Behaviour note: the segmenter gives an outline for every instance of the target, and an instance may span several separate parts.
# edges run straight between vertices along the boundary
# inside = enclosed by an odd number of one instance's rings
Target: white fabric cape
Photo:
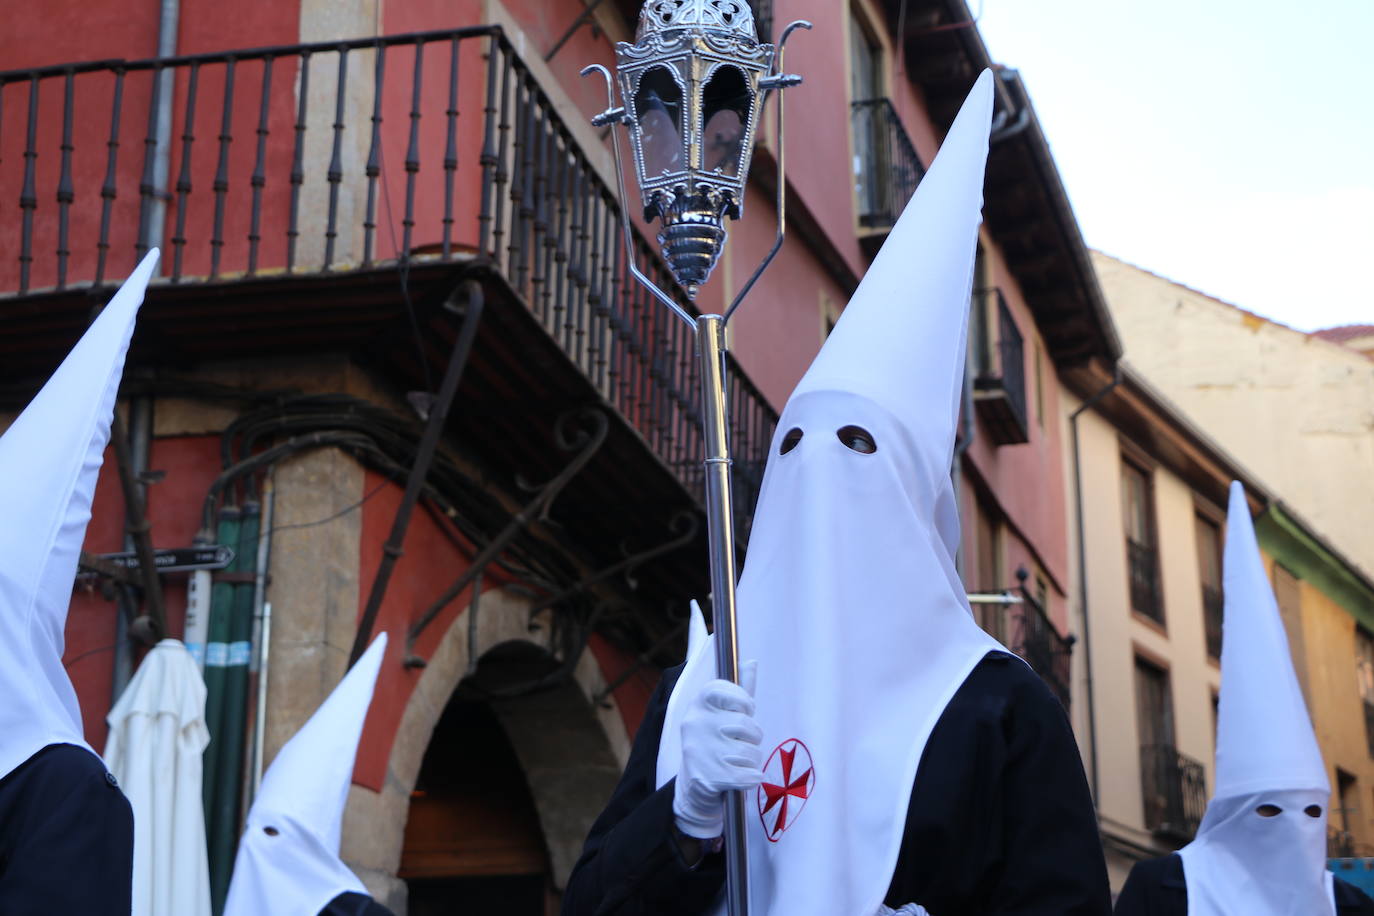
[[[138,309],[159,254],[154,248],[97,317],[39,393],[0,439],[0,779],[47,746],[68,743],[94,752],[85,741],[77,697],[62,663],[65,627],[74,579],[112,420],[117,391]]]
[[[1190,916],[1318,916],[1335,913],[1332,875],[1326,868],[1326,830],[1330,783],[1293,667],[1282,619],[1262,563],[1243,487],[1232,482],[1224,560],[1224,618],[1215,789],[1196,838],[1182,850]],[[1277,816],[1263,817],[1256,810],[1263,804],[1282,809]],[[1321,810],[1316,818],[1304,813],[1311,805]]]
[[[110,729],[104,757],[110,772],[118,779],[134,813],[133,912],[139,916],[209,916],[211,908],[202,794],[202,754],[210,739],[204,716],[206,689],[194,659],[179,640],[163,639],[147,655],[107,718]]]
[[[369,894],[364,885],[339,858],[343,817],[355,763],[356,753],[388,639],[382,632],[301,729],[280,750],[265,775],[251,809],[238,851],[223,916],[316,916],[334,898],[345,892]]]
[[[992,104],[992,74],[984,72],[973,89],[936,159],[827,342],[785,407],[774,438],[738,592],[740,658],[757,660],[757,719],[764,731],[765,785],[747,807],[753,916],[794,916],[801,913],[872,916],[883,902],[896,864],[918,763],[936,721],[977,662],[1000,645],[975,625],[955,565],[959,528],[950,470],[962,384],[968,308]],[[677,772],[682,711],[704,682],[715,676],[714,650],[707,642],[688,662],[668,704],[657,773],[660,785]],[[869,455],[848,449],[836,432],[851,424],[870,432],[878,448]],[[795,428],[804,433],[796,447],[780,455],[784,437]]]

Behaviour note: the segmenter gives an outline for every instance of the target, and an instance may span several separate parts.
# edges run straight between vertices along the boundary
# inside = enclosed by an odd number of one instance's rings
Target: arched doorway
[[[594,710],[576,681],[559,675],[559,663],[542,647],[522,640],[501,643],[484,654],[474,672],[460,681],[435,726],[412,793],[398,876],[407,883],[408,916],[552,916],[557,913],[560,893],[589,824],[615,785],[620,770]]]

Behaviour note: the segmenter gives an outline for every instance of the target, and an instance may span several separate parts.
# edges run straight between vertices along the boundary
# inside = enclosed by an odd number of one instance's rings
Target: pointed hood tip
[[[1223,561],[1224,604],[1221,693],[1219,698],[1215,798],[1245,795],[1253,792],[1301,789],[1330,792],[1330,785],[1323,757],[1297,676],[1286,630],[1259,548],[1244,487],[1233,480],[1229,490],[1227,533]]]
[[[983,190],[993,107],[993,76],[988,70],[978,78],[951,125],[936,156],[901,213],[834,328],[788,401],[821,391],[850,392],[882,407],[929,446],[932,464],[945,464],[952,449],[963,382],[969,298],[983,201]]]
[[[21,696],[28,701],[0,711],[0,777],[57,736],[64,742],[85,747],[78,700],[61,660],[71,591],[112,424],[118,388],[146,286],[161,253],[151,250],[110,299],[36,395],[0,437],[0,502],[13,517],[24,519],[27,524],[0,531],[0,610],[19,619],[7,623],[41,635],[42,651],[13,654],[17,649],[0,646],[0,696]]]
[[[281,749],[264,778],[255,811],[262,813],[288,814],[324,836],[336,836],[355,766],[357,751],[370,710],[387,644],[387,635],[384,631],[374,638],[368,649],[348,671],[311,716]]]

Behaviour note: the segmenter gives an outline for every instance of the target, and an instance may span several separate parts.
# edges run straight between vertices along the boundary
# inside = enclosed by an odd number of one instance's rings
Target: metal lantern
[[[776,46],[758,41],[752,12],[744,0],[645,0],[634,44],[616,44],[618,79],[600,64],[584,68],[583,75],[599,71],[607,82],[608,108],[591,120],[595,126],[611,125],[628,268],[638,282],[695,331],[700,372],[705,486],[717,675],[739,683],[735,596],[736,579],[725,376],[725,324],[780,249],[785,233],[785,166],[782,98],[775,104],[777,143],[776,234],[773,246],[722,314],[693,315],[639,271],[633,249],[631,223],[625,213],[624,172],[616,123],[627,125],[646,222],[660,221],[659,243],[670,271],[691,298],[709,277],[726,239],[725,219],[740,217],[759,113],[767,93],[799,84],[802,78],[781,72],[784,45],[794,29],[812,27],[802,20],[788,25]],[[726,901],[729,916],[748,916],[749,904],[745,804],[743,792],[728,797],[725,811]],[[615,105],[614,88],[618,81],[623,104]]]
[[[726,238],[724,218],[739,219],[759,112],[760,84],[772,67],[775,46],[758,41],[752,12],[744,0],[649,0],[642,9],[635,42],[616,44],[618,77],[646,221],[661,220],[660,245],[672,272],[692,297],[712,272]]]

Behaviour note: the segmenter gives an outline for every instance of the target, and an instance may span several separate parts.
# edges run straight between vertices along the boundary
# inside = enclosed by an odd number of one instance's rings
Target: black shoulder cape
[[[923,752],[908,808],[905,835],[886,901],[893,908],[915,901],[939,916],[1004,916],[1054,913],[1060,916],[1102,916],[1110,912],[1110,895],[1096,820],[1074,737],[1062,706],[1024,662],[996,651],[982,659],[943,711]],[[683,861],[671,836],[673,783],[655,791],[656,756],[669,694],[681,668],[665,673],[638,733],[623,778],[591,832],[563,896],[563,916],[699,915],[707,912],[724,882],[720,855],[710,855],[693,868]]]
[[[1116,916],[1186,916],[1188,910],[1186,885],[1183,860],[1178,854],[1140,861],[1134,865],[1115,905]],[[1374,901],[1361,890],[1336,876],[1334,883],[1334,895],[1337,912],[1341,916],[1374,916]]]

